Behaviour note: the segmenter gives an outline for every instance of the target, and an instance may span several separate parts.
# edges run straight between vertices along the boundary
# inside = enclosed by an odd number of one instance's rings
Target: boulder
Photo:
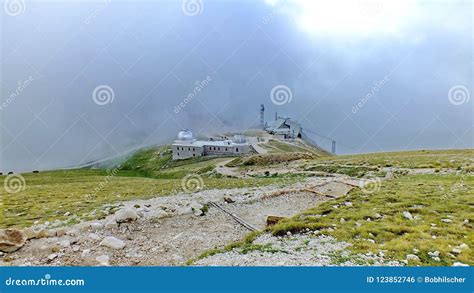
[[[107,266],[109,265],[110,257],[107,255],[101,255],[97,257],[96,258],[95,260],[100,264],[98,265]]]
[[[406,260],[411,261],[420,261],[419,257],[416,255],[412,254],[408,254],[407,256],[406,254]]]
[[[409,220],[413,220],[413,218],[412,214],[408,211],[403,211],[402,216],[403,214],[403,217]]]
[[[229,196],[226,196],[223,198],[226,203],[233,203],[236,201]]]
[[[15,229],[1,229],[0,232],[0,251],[5,252],[12,252],[17,250],[21,248],[25,243],[28,237],[27,236],[23,231]]]
[[[138,216],[137,211],[136,213],[135,209],[129,207],[125,207],[118,211],[115,216],[115,221],[118,223],[131,222],[137,220]]]
[[[266,226],[268,227],[276,225],[277,223],[286,218],[284,217],[279,216],[275,216],[269,215],[271,216],[267,216],[266,222]]]
[[[126,246],[125,242],[119,239],[112,236],[107,236],[107,237],[103,239],[101,243],[98,245],[103,246],[105,246],[114,249],[122,249]]]

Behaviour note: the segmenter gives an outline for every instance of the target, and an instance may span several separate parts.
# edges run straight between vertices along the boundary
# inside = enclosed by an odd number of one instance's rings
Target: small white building
[[[271,122],[266,125],[265,130],[269,133],[280,137],[284,139],[293,138],[302,138],[302,128],[301,124],[295,121],[290,118],[277,117],[276,120]]]
[[[235,135],[232,140],[217,140],[201,141],[194,139],[191,130],[185,129],[178,132],[178,138],[172,145],[172,159],[175,160],[185,159],[204,156],[236,156],[246,154],[250,152],[251,148],[245,137],[240,135]]]

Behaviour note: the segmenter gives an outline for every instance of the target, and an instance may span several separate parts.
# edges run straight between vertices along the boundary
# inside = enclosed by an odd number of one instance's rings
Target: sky
[[[326,149],[332,140],[337,140],[337,154],[344,154],[422,149],[474,148],[473,67],[473,1],[359,0],[308,1],[302,0],[206,1],[35,1],[7,0],[2,2],[0,40],[0,172],[50,169],[83,164],[90,161],[119,155],[140,147],[173,142],[179,129],[189,128],[197,137],[227,131],[244,131],[258,126],[260,103],[265,105],[267,122],[276,114],[298,120],[310,136]]]

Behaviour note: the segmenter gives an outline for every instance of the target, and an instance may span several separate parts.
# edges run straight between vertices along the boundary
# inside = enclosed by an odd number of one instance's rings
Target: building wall
[[[172,156],[173,160],[186,159],[188,158],[199,157],[203,156],[203,147],[190,146],[182,145],[172,145]]]

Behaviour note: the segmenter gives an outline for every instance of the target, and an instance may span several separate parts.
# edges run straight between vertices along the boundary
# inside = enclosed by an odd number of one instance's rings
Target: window
[[[195,148],[193,148],[193,151],[195,151]]]
[[[220,147],[218,147],[219,152],[220,151]]]
[[[228,148],[226,146],[225,151],[228,151]]]
[[[190,149],[192,148],[188,147],[188,151],[192,150]]]
[[[236,148],[236,152],[240,151],[238,150],[240,149]]]
[[[195,157],[195,154],[193,154],[193,157]]]
[[[177,156],[179,156],[180,155],[178,151]]]

